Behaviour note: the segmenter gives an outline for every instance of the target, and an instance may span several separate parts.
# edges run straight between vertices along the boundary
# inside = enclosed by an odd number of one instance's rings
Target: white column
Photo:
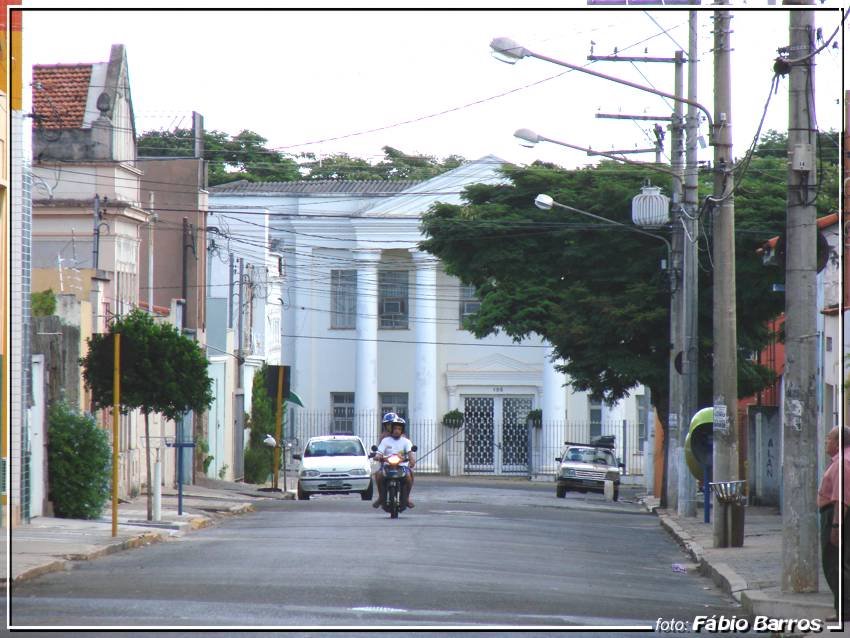
[[[543,424],[556,423],[563,423],[566,418],[566,392],[565,385],[567,381],[566,375],[556,370],[553,358],[555,352],[554,347],[547,343],[544,352],[543,379],[543,394],[541,404]]]
[[[537,451],[534,467],[536,471],[555,471],[554,458],[560,450],[566,430],[566,398],[567,392],[565,386],[567,379],[566,375],[556,370],[554,357],[554,347],[544,341],[547,347],[543,349],[544,354],[543,369],[543,388],[541,404],[542,414],[542,428],[540,432],[539,443],[540,447]]]
[[[355,433],[367,443],[374,437],[379,423],[378,386],[378,264],[381,254],[380,250],[354,250],[354,256],[357,266],[357,303],[356,332],[357,338],[355,380]]]
[[[439,261],[429,254],[413,249],[411,253],[415,270],[415,304],[412,319],[415,332],[415,383],[412,394],[411,419],[415,427],[411,433],[415,438],[414,442],[418,445],[420,457],[424,457],[419,467],[421,471],[437,471],[439,454],[431,451],[436,447],[437,413],[437,291],[436,283]]]

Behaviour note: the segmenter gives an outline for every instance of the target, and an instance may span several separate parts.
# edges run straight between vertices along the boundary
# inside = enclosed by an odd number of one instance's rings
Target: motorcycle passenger
[[[378,446],[380,446],[381,442],[387,437],[391,436],[391,427],[393,423],[399,421],[404,423],[404,419],[394,412],[388,412],[383,417],[381,431],[378,437]],[[376,484],[382,479],[382,473],[380,464],[378,468],[373,474],[373,478]],[[412,466],[408,466],[409,472],[410,487],[412,491],[414,480],[414,475],[412,471]],[[373,505],[374,507],[378,507],[380,505]]]
[[[414,504],[409,497],[413,483],[412,469],[415,465],[415,454],[412,450],[412,442],[404,436],[405,424],[404,419],[393,413],[388,413],[384,418],[384,423],[390,423],[390,434],[380,440],[375,458],[380,461],[394,453],[407,453],[407,458],[401,465],[407,467],[401,502],[406,502],[408,508],[413,508]],[[379,470],[376,474],[376,480],[378,488],[378,499],[373,503],[373,507],[380,508],[385,498],[382,472]]]

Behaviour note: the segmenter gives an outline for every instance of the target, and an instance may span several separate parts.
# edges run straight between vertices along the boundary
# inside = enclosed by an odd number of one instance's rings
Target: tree
[[[649,173],[645,168],[602,162],[597,167],[566,171],[551,164],[537,163],[528,168],[506,167],[503,171],[509,183],[498,185],[472,185],[465,190],[466,206],[436,204],[422,219],[426,238],[419,246],[441,259],[448,273],[475,287],[482,306],[466,325],[479,338],[502,330],[517,341],[536,332],[552,343],[574,388],[613,402],[625,396],[639,382],[649,387],[662,423],[667,424],[669,357],[669,277],[658,267],[667,250],[662,242],[558,208],[543,213],[532,204],[537,193],[548,193],[558,201],[629,225],[631,199]],[[761,349],[772,338],[765,324],[783,310],[785,300],[771,289],[785,274],[765,267],[755,250],[766,240],[782,232],[785,221],[785,175],[782,157],[772,153],[778,140],[771,135],[769,148],[752,158],[736,192],[736,261],[740,397],[752,394],[773,381],[773,372],[751,361],[749,355]],[[712,316],[710,234],[700,243],[700,405],[711,404],[711,354]],[[707,204],[699,211],[703,233],[710,231],[711,209]],[[825,189],[818,195],[826,202],[837,202],[837,191]],[[710,193],[710,185],[702,185],[700,193]]]
[[[151,464],[149,414],[156,411],[168,419],[176,420],[189,410],[201,412],[207,409],[212,402],[211,380],[208,374],[208,362],[198,344],[168,324],[156,324],[147,313],[135,310],[128,315],[114,320],[107,334],[95,334],[88,340],[89,348],[86,357],[80,360],[85,384],[91,390],[95,407],[109,409],[113,404],[114,334],[121,333],[120,368],[120,404],[123,412],[139,408],[145,416],[146,457],[148,493],[147,506],[148,521],[152,519]]]
[[[310,161],[301,166],[307,171],[303,179],[314,180],[326,179],[337,180],[425,180],[457,167],[465,160],[459,155],[452,155],[441,161],[432,156],[422,155],[408,155],[390,146],[383,146],[384,158],[379,162],[373,165],[364,159],[351,157],[344,153],[318,159],[312,154],[305,155]]]
[[[248,447],[245,451],[244,460],[244,466],[245,482],[264,484],[273,471],[274,450],[262,442],[267,434],[274,435],[276,431],[275,420],[275,408],[274,403],[267,393],[265,380],[268,372],[268,366],[264,363],[254,376],[252,386],[252,406],[249,420],[251,430]]]
[[[232,137],[226,133],[214,130],[204,132],[204,159],[209,162],[208,180],[211,186],[236,180],[261,181],[290,181],[300,179],[299,165],[286,155],[265,146],[267,140],[253,131],[245,130]],[[174,131],[147,131],[136,140],[139,157],[192,157],[194,153],[194,132],[190,129],[179,128]]]

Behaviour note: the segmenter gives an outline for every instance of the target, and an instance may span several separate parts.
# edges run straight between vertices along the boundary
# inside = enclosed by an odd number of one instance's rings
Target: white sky
[[[160,10],[143,12],[123,10],[28,11],[24,15],[24,82],[28,89],[31,65],[107,61],[112,43],[126,45],[137,131],[190,126],[193,109],[204,115],[206,128],[234,134],[248,128],[268,139],[268,146],[288,152],[342,153],[377,161],[383,145],[442,158],[455,153],[472,160],[490,153],[522,165],[540,158],[570,167],[590,162],[585,154],[547,143],[530,150],[517,145],[512,132],[524,126],[554,139],[603,150],[652,147],[652,123],[594,118],[595,112],[666,115],[673,109],[663,98],[573,71],[546,81],[568,69],[530,57],[510,66],[490,56],[489,42],[503,35],[536,52],[576,64],[586,64],[593,40],[595,53],[671,57],[679,47],[687,52],[687,10],[669,8],[616,10],[584,7],[565,11],[478,10],[470,11],[334,10],[318,11]],[[751,2],[733,13],[732,125],[736,155],[742,155],[753,138],[769,92],[777,48],[788,43],[788,12],[781,7]],[[838,49],[829,47],[816,57],[817,118],[820,129],[841,129],[843,33],[838,32]],[[594,70],[673,93],[673,65],[595,62]],[[700,100],[713,114],[712,9],[699,6]],[[764,129],[787,130],[788,81],[785,77],[771,103]],[[828,40],[840,22],[840,4],[827,2],[814,18]],[[23,0],[24,8],[58,6],[45,0]],[[126,8],[138,3],[101,1],[91,6]],[[653,161],[654,154],[630,155],[633,160]],[[712,149],[701,150],[700,160],[711,159]],[[385,127],[376,133],[350,134]]]

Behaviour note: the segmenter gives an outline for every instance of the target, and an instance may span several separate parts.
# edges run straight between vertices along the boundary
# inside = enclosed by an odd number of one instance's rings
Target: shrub
[[[534,427],[542,427],[542,409],[534,409],[529,411],[526,418],[526,422],[531,422]]]
[[[267,482],[272,472],[272,461],[273,457],[271,448],[248,447],[244,453],[244,480],[246,483],[259,484],[263,484]]]
[[[455,409],[446,413],[443,417],[442,422],[444,426],[449,427],[458,428],[463,425],[463,413],[459,410]]]
[[[55,312],[57,302],[56,297],[52,289],[48,289],[44,291],[31,293],[31,312],[33,317],[43,317],[52,316]]]
[[[111,450],[107,433],[98,427],[91,417],[80,414],[65,403],[59,402],[50,407],[48,419],[48,442],[49,492],[56,516],[64,518],[99,519],[110,494]]]

